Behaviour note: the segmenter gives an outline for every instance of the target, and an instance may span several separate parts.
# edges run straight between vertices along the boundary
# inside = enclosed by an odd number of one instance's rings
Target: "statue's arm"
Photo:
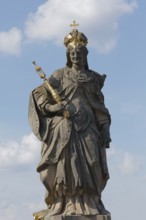
[[[97,105],[98,106],[95,111],[95,115],[99,129],[101,134],[103,146],[107,148],[109,148],[109,143],[111,142],[110,131],[111,117],[109,112],[105,105],[104,98],[104,96],[101,90],[101,86],[97,84],[96,85],[95,89],[95,93]]]
[[[55,102],[49,93],[44,86],[42,86],[38,88],[33,91],[34,100],[35,100],[37,107],[39,111],[42,116],[53,116],[59,113],[62,113],[65,107],[66,106],[64,102],[59,103],[55,103]]]
[[[42,114],[40,115],[45,116],[47,115],[46,109],[46,106],[49,102],[49,100],[47,92],[43,86],[41,86],[37,88],[32,92],[34,100],[35,100],[35,102],[38,112],[38,114]]]
[[[111,121],[109,113],[107,113],[100,111],[96,111],[96,118],[97,122],[101,135],[102,139],[102,143],[104,147],[109,148],[109,145],[111,141],[110,132],[110,121]]]

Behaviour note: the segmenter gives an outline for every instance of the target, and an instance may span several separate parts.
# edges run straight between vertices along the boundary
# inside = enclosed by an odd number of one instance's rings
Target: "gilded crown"
[[[88,40],[86,36],[82,33],[77,30],[76,27],[79,26],[75,21],[72,22],[74,23],[69,26],[73,27],[73,29],[64,39],[64,45],[67,47],[71,46],[71,47],[75,48],[79,46],[79,45],[86,46],[88,42]]]

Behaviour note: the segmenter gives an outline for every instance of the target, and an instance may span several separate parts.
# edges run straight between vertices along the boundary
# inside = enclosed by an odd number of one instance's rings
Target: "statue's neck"
[[[72,68],[71,68],[74,72],[79,73],[84,71],[84,66],[82,67],[72,66]]]

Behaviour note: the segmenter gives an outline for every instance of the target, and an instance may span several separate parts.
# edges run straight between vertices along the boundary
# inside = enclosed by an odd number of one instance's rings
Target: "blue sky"
[[[88,59],[90,68],[102,74],[106,74],[107,78],[103,90],[105,97],[105,102],[111,113],[112,119],[111,132],[112,142],[110,150],[107,151],[110,176],[111,177],[103,194],[103,200],[107,209],[111,212],[113,220],[131,220],[136,220],[145,217],[146,192],[145,188],[146,180],[146,143],[145,139],[146,123],[146,103],[145,99],[146,89],[146,64],[145,66],[146,35],[145,25],[146,17],[145,11],[146,5],[146,1],[122,0],[85,0],[84,3],[80,0],[60,0],[36,1],[0,0],[0,78],[1,76],[0,85],[1,90],[0,95],[1,104],[0,111],[0,171],[1,175],[0,194],[0,219],[7,220],[13,220],[21,216],[21,220],[27,219],[31,220],[33,212],[45,208],[44,197],[44,189],[35,170],[40,158],[40,144],[32,134],[28,122],[28,104],[30,92],[37,86],[41,84],[41,80],[36,74],[31,61],[36,60],[42,67],[48,76],[55,70],[64,66],[66,62],[65,49],[62,42],[65,35],[71,31],[69,24],[75,19],[80,24],[79,31],[84,32],[87,37],[89,42],[88,47],[89,52]]]

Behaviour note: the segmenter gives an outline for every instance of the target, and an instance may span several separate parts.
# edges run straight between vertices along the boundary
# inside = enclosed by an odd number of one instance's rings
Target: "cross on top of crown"
[[[79,26],[79,23],[78,25],[74,19],[73,24],[70,24],[71,28],[72,26],[74,31],[75,30],[77,29],[77,26]]]

